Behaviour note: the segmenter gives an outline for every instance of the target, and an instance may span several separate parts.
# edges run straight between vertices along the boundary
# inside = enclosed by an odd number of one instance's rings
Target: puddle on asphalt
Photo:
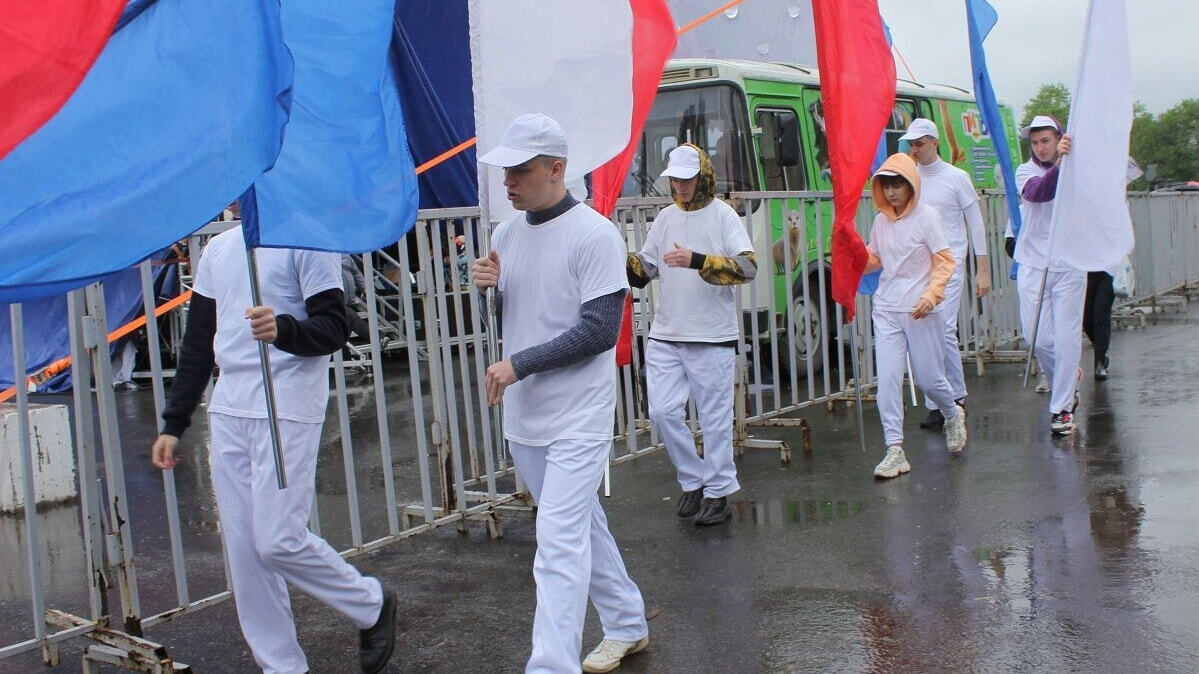
[[[765,501],[734,501],[730,503],[733,509],[733,520],[738,523],[770,528],[792,525],[815,524],[847,519],[860,515],[864,507],[862,499],[815,499],[789,500],[773,499]]]

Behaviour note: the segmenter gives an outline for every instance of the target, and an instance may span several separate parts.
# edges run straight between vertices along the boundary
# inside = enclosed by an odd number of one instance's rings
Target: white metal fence
[[[487,407],[483,377],[490,355],[485,302],[461,278],[459,260],[474,259],[489,241],[475,209],[423,211],[413,234],[389,248],[359,258],[368,275],[366,306],[372,337],[349,352],[356,368],[369,370],[369,381],[349,374],[340,353],[332,360],[333,383],[323,450],[324,461],[340,455],[341,474],[326,477],[335,487],[319,489],[312,524],[352,557],[439,526],[483,522],[498,537],[503,516],[528,513],[529,505],[504,449],[498,412]],[[0,516],[0,527],[13,542],[0,552],[7,622],[0,624],[0,661],[40,648],[45,663],[56,664],[60,642],[88,636],[85,661],[112,663],[143,672],[177,670],[166,649],[142,636],[156,625],[178,619],[231,597],[207,474],[205,426],[201,418],[184,443],[195,455],[183,468],[159,473],[144,459],[147,448],[132,445],[135,430],[119,426],[118,400],[107,385],[89,392],[88,381],[111,381],[103,291],[95,286],[68,294],[68,317],[76,385],[71,396],[72,428],[79,497],[69,505]],[[824,274],[830,193],[759,193],[731,195],[747,224],[758,258],[760,279],[739,293],[744,347],[739,349],[735,440],[740,448],[765,448],[790,459],[785,443],[751,437],[753,427],[807,424],[788,414],[809,407],[850,397],[850,331],[856,331],[864,386],[875,381],[868,298],[859,298],[855,321],[843,325],[841,309],[828,302],[828,277]],[[1150,302],[1199,284],[1199,195],[1137,195],[1129,197],[1137,236],[1135,302]],[[993,291],[984,301],[963,301],[959,321],[963,357],[978,365],[1019,354],[1018,310],[1002,238],[1006,210],[1001,196],[984,196]],[[612,462],[630,461],[656,448],[658,441],[647,415],[641,357],[657,292],[654,284],[635,292],[633,364],[622,368]],[[664,200],[623,200],[614,219],[635,252]],[[34,453],[27,392],[19,386],[16,405],[24,503],[34,502]],[[153,437],[166,393],[158,350],[150,349],[155,418],[142,420],[141,438]],[[21,305],[11,305],[15,372],[25,372]],[[866,236],[874,211],[864,199],[858,214],[859,230]],[[151,299],[149,264],[142,266],[144,296]],[[148,344],[158,344],[157,322],[147,322]],[[227,223],[197,232],[192,254],[201,240]],[[967,275],[964,297],[974,297],[973,273]],[[791,225],[797,225],[796,237],[775,235]]]

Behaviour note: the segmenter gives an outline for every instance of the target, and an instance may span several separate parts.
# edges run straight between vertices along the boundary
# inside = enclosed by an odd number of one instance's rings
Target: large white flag
[[[1088,271],[1105,270],[1117,266],[1133,248],[1134,238],[1125,192],[1130,130],[1133,116],[1133,98],[1125,0],[1091,0],[1067,130],[1073,141],[1072,153],[1063,161],[1054,203],[1051,251],[1057,262]]]
[[[582,0],[469,0],[470,34],[477,145],[480,155],[496,146],[508,124],[523,113],[544,113],[560,123],[568,138],[567,184],[577,198],[584,198],[583,177],[620,153],[630,141],[633,99],[633,12],[629,2]],[[515,213],[507,199],[501,169],[479,165],[480,205],[485,207],[491,222],[507,219]]]

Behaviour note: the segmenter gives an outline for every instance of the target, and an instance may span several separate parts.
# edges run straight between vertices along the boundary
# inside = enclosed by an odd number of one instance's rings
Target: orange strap
[[[70,367],[72,363],[72,358],[67,356],[52,363],[26,378],[26,385],[32,384],[36,386],[47,381]],[[110,332],[107,338],[108,343],[114,342],[143,327],[146,322],[146,317],[142,315],[130,322]],[[156,308],[154,313],[156,318],[180,306],[191,298],[193,292],[189,290]],[[0,402],[4,402],[14,397],[18,390],[13,386],[0,392]]]
[[[726,10],[741,4],[744,0],[734,0],[713,10],[680,28],[676,31],[676,35],[680,36],[693,29],[703,23],[715,17]]]

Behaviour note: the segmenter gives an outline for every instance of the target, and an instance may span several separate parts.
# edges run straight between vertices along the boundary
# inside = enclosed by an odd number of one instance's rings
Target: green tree
[[[1064,84],[1060,83],[1043,84],[1036,94],[1024,105],[1024,115],[1020,124],[1021,128],[1027,126],[1036,115],[1048,115],[1054,117],[1064,129],[1067,124],[1071,101],[1070,92]]]
[[[1193,180],[1199,180],[1199,99],[1187,99],[1158,116],[1152,125],[1146,125],[1143,137],[1138,137],[1134,121],[1133,155],[1144,168],[1155,167],[1154,185]]]
[[[1130,155],[1141,165],[1142,171],[1146,169],[1148,159],[1152,152],[1151,148],[1152,140],[1157,122],[1153,114],[1149,112],[1143,103],[1137,101],[1134,105],[1134,116],[1132,124],[1130,139]],[[1147,179],[1144,175],[1129,185],[1130,190],[1144,190],[1149,188]]]

